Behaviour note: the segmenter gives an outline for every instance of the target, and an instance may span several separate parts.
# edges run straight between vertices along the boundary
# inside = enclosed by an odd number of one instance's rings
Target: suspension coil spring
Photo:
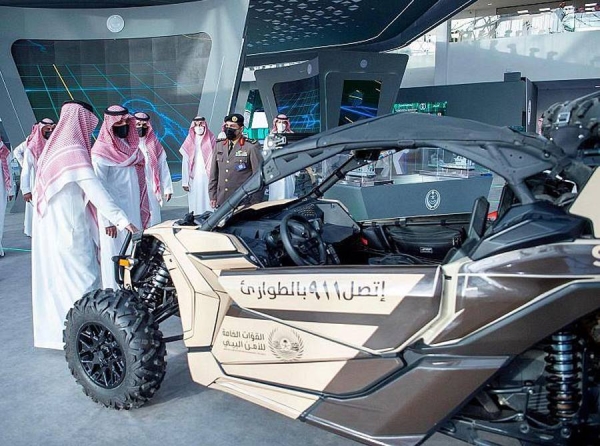
[[[155,287],[163,289],[168,283],[170,276],[168,271],[163,264],[157,270],[154,275],[152,281],[152,286]]]
[[[546,350],[548,354],[545,358],[547,378],[546,388],[548,392],[548,408],[551,416],[560,421],[568,421],[576,415],[580,407],[581,395],[580,383],[581,383],[580,355],[578,351],[578,336],[568,331],[562,331],[552,336],[550,345]]]
[[[165,249],[164,245],[161,243],[157,250],[157,257],[160,256],[161,260],[159,265],[152,277],[151,284],[151,288],[148,293],[147,298],[157,298],[157,299],[161,297],[161,292],[165,287],[168,283],[170,275],[164,264],[162,262],[162,254],[164,253]]]

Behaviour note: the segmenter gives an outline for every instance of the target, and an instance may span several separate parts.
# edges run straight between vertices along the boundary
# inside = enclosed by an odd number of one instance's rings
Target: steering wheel
[[[281,222],[280,227],[280,233],[284,248],[289,256],[297,266],[310,265],[322,265],[326,264],[327,255],[325,245],[319,233],[306,218],[298,214],[290,213],[285,216]]]

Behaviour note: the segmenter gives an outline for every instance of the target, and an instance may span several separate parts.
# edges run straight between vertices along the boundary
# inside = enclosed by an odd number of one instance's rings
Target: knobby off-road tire
[[[83,388],[84,393],[96,402],[108,407],[118,409],[129,409],[139,407],[149,400],[160,387],[166,368],[165,356],[166,352],[161,333],[148,310],[131,291],[106,289],[90,292],[80,299],[68,313],[63,334],[66,357],[71,373]]]

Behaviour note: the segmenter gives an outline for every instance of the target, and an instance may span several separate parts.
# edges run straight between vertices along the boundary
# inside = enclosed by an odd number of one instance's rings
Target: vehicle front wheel
[[[149,400],[159,388],[166,370],[165,345],[162,340],[162,334],[146,306],[140,303],[132,291],[107,289],[90,292],[80,299],[68,313],[63,334],[66,357],[71,373],[83,388],[84,393],[97,403],[116,409],[129,409],[139,407]]]

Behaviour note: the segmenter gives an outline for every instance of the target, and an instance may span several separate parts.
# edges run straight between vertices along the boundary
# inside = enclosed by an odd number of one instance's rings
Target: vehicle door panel
[[[337,266],[265,269],[253,271],[223,272],[218,280],[231,297],[233,302],[217,333],[213,347],[213,353],[228,374],[298,387],[300,375],[314,376],[312,380],[300,380],[310,389],[321,390],[331,385],[333,378],[341,373],[348,377],[361,370],[361,379],[345,379],[332,386],[337,391],[357,391],[401,366],[401,362],[395,354],[384,355],[403,344],[438,315],[440,303],[439,270],[436,266],[335,267]]]

